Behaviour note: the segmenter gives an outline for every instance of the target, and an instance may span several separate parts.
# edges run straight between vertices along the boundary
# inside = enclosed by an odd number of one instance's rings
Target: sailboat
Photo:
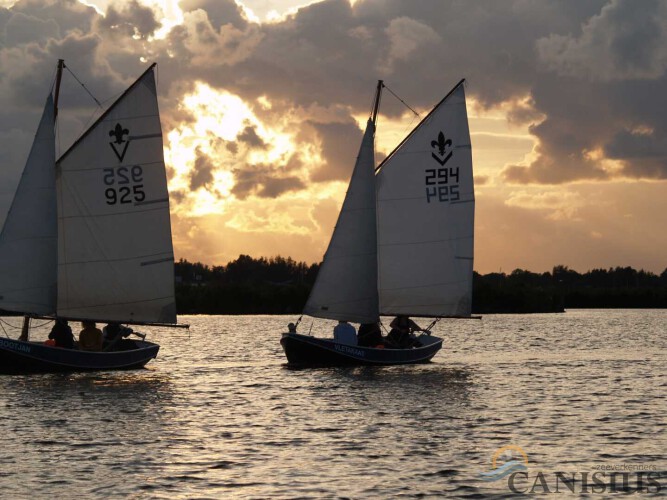
[[[374,156],[374,137],[383,82],[378,82],[374,103],[343,205],[316,280],[303,312],[313,317],[365,324],[378,323],[381,315],[426,317],[434,319],[411,347],[394,349],[383,345],[363,346],[296,333],[296,327],[281,336],[281,343],[289,363],[297,365],[330,365],[353,364],[389,365],[429,362],[442,346],[442,339],[430,334],[431,327],[441,318],[471,318],[474,234],[474,192],[471,148],[465,98],[464,80],[461,80],[376,168]]]
[[[54,89],[48,96],[32,147],[0,236],[0,309],[24,315],[23,331],[18,340],[0,338],[0,373],[21,373],[124,369],[141,367],[157,356],[159,345],[145,340],[145,335],[138,334],[140,339],[125,343],[122,349],[91,351],[63,348],[29,340],[31,318],[42,318],[127,324],[177,326],[169,203],[163,152],[162,134],[157,99],[154,63],[141,75],[57,161],[55,157],[55,122],[58,110],[57,104],[64,61],[59,60]]]

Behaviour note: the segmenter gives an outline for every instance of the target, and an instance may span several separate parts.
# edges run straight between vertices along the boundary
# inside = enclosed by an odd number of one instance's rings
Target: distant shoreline
[[[560,313],[570,309],[667,309],[667,269],[659,275],[649,272],[626,267],[592,270],[585,273],[579,273],[559,264],[550,272],[538,273],[517,269],[509,273],[473,274],[472,314],[502,314]],[[177,314],[240,315],[264,314],[269,315],[300,314],[316,279],[319,268],[318,264],[308,264],[281,257],[258,258],[243,255],[224,266],[210,266],[200,263],[192,263],[182,259],[175,263],[175,286]],[[1,316],[17,315],[0,310]]]

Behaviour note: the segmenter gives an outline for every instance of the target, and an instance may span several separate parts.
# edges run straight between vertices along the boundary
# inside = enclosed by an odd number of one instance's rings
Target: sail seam
[[[66,311],[70,310],[89,309],[112,306],[127,305],[129,304],[132,305],[141,303],[152,302],[168,299],[173,300],[173,297],[169,296],[162,296],[164,297],[159,297],[141,300],[134,300],[130,302],[116,302],[102,303],[88,306],[84,305],[80,305],[75,307],[68,307],[58,308],[59,315],[64,316]]]
[[[24,241],[35,240],[56,240],[58,236],[25,236],[27,237],[16,238],[7,241],[7,244],[12,243]]]
[[[388,291],[403,290],[425,288],[429,288],[446,285],[456,285],[462,283],[468,283],[468,280],[459,280],[457,281],[443,282],[414,286],[408,286],[392,288],[381,288],[380,291]]]
[[[344,259],[352,257],[362,257],[366,256],[373,255],[376,253],[374,252],[369,252],[365,253],[348,254],[336,256],[331,256],[324,254],[327,259],[327,260],[331,260]]]
[[[48,290],[53,287],[56,283],[54,281],[54,283],[44,286],[34,286],[23,288],[7,289],[3,290],[3,293],[7,294],[8,293],[20,292],[32,290],[36,290],[41,289]],[[1,295],[0,298],[2,298]]]
[[[134,136],[130,136],[129,135],[128,140],[139,140],[153,138],[162,138],[162,133],[157,133],[159,134],[150,134]]]
[[[152,254],[154,255],[136,256],[126,258],[112,259],[106,259],[82,261],[69,261],[66,263],[59,264],[59,268],[60,267],[78,264],[103,263],[110,262],[122,262],[142,259],[157,256],[162,254]],[[172,254],[168,259],[173,260],[174,258]],[[144,265],[143,263],[140,265]]]
[[[135,202],[133,206],[140,206],[154,204],[160,203],[167,202],[169,201],[169,197],[165,198],[153,200],[139,202]]]
[[[60,218],[61,220],[70,219],[89,219],[107,217],[113,217],[119,215],[123,215],[133,213],[145,213],[158,210],[164,210],[166,207],[156,207],[152,208],[148,208],[143,210],[133,210],[118,212],[107,214],[91,214],[75,215],[61,216]]]
[[[451,242],[470,239],[474,237],[471,235],[466,236],[456,237],[453,238],[437,240],[413,241],[402,243],[378,243],[378,247],[400,246],[413,245],[422,245],[436,243]]]
[[[174,257],[173,256],[165,258],[156,260],[154,260],[140,263],[140,266],[145,266],[152,265],[165,262],[170,262],[174,261]]]

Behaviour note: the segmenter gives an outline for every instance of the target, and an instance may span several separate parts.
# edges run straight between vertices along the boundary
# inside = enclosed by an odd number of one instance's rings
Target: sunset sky
[[[661,273],[667,265],[667,2],[656,0],[412,0],[112,0],[25,0],[0,2],[0,222],[4,219],[30,147],[59,57],[97,99],[108,105],[153,62],[158,62],[158,87],[171,199],[172,225],[176,257],[219,266],[245,253],[256,257],[282,255],[309,262],[320,262],[346,191],[378,78],[423,116],[461,79],[465,77],[476,184],[475,270],[484,273],[518,268],[542,272],[560,263],[580,271],[609,266],[631,266]],[[62,153],[99,113],[93,101],[69,73],[65,73],[60,104],[58,149]],[[420,119],[385,91],[376,135],[377,160],[387,154]]]

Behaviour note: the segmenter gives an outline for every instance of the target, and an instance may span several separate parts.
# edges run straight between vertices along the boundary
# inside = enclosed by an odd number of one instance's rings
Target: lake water
[[[652,480],[662,485],[661,496],[667,491],[667,334],[667,311],[577,310],[555,315],[489,315],[480,320],[442,320],[433,331],[445,337],[444,347],[430,364],[382,368],[367,367],[288,370],[278,339],[292,316],[183,316],[180,321],[192,324],[190,331],[150,328],[148,338],[161,344],[160,354],[145,370],[63,375],[0,376],[0,494],[1,498],[108,497],[147,498],[348,498],[510,496],[508,477],[488,482],[480,477],[515,459],[528,469],[514,481],[518,490],[531,489],[540,475],[552,491],[558,470],[576,478],[571,488],[580,493],[582,474],[613,468],[626,471],[626,490],[636,487],[638,469],[652,471]],[[311,332],[329,334],[334,323],[317,320]],[[611,474],[606,472],[596,492],[609,493]],[[312,320],[306,319],[298,330],[308,334]],[[17,326],[20,318],[4,318]],[[45,327],[34,338],[45,338]],[[572,495],[560,482],[560,491]],[[12,337],[19,334],[4,327]]]

